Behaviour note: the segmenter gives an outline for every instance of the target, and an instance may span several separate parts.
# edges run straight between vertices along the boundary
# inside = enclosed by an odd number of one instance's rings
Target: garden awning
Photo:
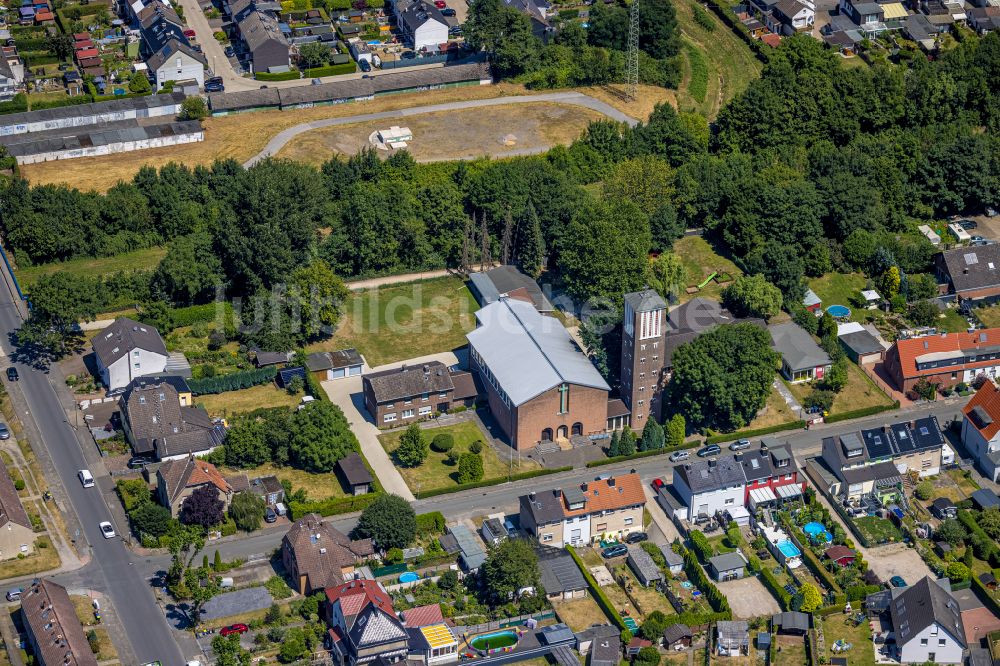
[[[777,487],[778,495],[781,499],[788,499],[802,495],[801,494],[801,490],[799,484],[791,484]]]
[[[777,498],[770,487],[759,488],[751,489],[750,496],[751,501],[754,506],[759,506],[771,502],[775,502]]]

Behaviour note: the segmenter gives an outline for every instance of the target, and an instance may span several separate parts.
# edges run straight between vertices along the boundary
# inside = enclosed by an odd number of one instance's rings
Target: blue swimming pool
[[[835,305],[837,304],[828,306],[825,310],[832,316],[836,318],[846,318],[850,316],[851,310],[847,307],[843,305]]]
[[[419,580],[420,578],[419,574],[412,572],[405,572],[399,576],[399,582],[402,583],[413,582]]]
[[[813,521],[804,525],[803,530],[811,539],[818,541],[828,542],[832,540],[832,537],[823,524],[818,522]]]
[[[786,539],[776,544],[777,548],[786,559],[794,558],[801,556],[801,552],[797,546],[791,541]]]

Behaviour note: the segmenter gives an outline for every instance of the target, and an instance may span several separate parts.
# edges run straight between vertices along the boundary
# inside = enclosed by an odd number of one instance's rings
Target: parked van
[[[78,471],[78,476],[84,488],[94,487],[95,483],[93,476],[88,470],[84,469]]]

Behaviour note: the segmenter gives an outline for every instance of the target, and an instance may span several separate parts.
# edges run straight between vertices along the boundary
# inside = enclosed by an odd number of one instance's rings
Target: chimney
[[[556,497],[560,497],[562,496],[562,492],[560,488],[556,488],[553,492]]]
[[[528,495],[529,499],[529,500],[534,501],[535,497],[535,491],[531,490]]]
[[[609,486],[613,487],[616,485],[616,481],[615,477],[611,476],[607,481]]]
[[[715,468],[717,465],[717,461],[713,459],[709,459],[708,462],[708,466],[711,470],[711,468]]]
[[[425,364],[424,366],[423,364],[423,373],[424,371],[425,376],[429,375],[429,366]]]

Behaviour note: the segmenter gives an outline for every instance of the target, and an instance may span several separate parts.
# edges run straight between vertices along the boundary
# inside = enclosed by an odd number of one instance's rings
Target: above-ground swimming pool
[[[399,582],[402,583],[413,582],[419,580],[420,578],[419,574],[412,572],[405,572],[399,576]]]
[[[828,542],[832,540],[832,537],[823,524],[815,521],[804,525],[803,530],[807,536],[817,541]]]
[[[512,647],[518,643],[518,636],[514,631],[504,630],[475,637],[470,642],[471,647],[484,652],[499,649]]]
[[[829,314],[835,318],[846,318],[850,316],[851,310],[847,306],[834,304],[836,305],[831,305],[825,309]]]

